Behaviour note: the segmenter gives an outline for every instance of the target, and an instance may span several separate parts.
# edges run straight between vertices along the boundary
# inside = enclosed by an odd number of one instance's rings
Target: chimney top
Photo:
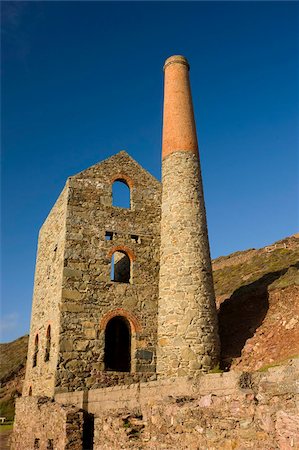
[[[176,63],[186,65],[189,71],[190,67],[188,61],[184,56],[180,55],[174,55],[166,59],[163,69],[165,70],[168,65]]]

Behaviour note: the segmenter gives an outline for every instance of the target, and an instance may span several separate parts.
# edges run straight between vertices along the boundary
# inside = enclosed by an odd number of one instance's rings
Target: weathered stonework
[[[140,373],[147,372],[155,373],[155,350],[156,346],[157,314],[160,226],[160,183],[143,169],[123,151],[107,160],[69,179],[69,190],[66,225],[64,268],[61,305],[60,356],[58,362],[56,378],[56,390],[72,390],[85,387],[90,388],[99,387],[98,373],[104,370],[105,327],[103,325],[103,318],[119,315],[126,318],[130,325],[132,343],[131,358],[131,371]],[[111,281],[110,277],[112,253],[121,249],[125,250],[131,262],[131,283],[120,283]],[[116,179],[126,180],[131,187],[131,209],[125,209],[112,206],[112,182]],[[105,241],[105,232],[113,232],[112,240]],[[131,236],[138,236],[138,242],[134,241]]]
[[[38,407],[38,399],[23,397],[17,400],[17,417],[12,450],[33,449],[34,438],[38,437],[42,445],[41,449],[46,450],[45,444],[49,438],[53,439],[54,450],[82,450],[86,448],[95,450],[128,449],[163,449],[218,450],[269,449],[294,450],[299,448],[298,382],[299,360],[290,361],[287,365],[272,368],[265,372],[243,373],[234,371],[221,374],[198,375],[192,379],[188,377],[180,377],[130,385],[56,394],[55,400]],[[85,429],[93,439],[93,445],[82,447]],[[83,408],[87,413],[87,418],[93,417],[94,429],[81,414]],[[64,419],[67,426],[66,432],[61,426]],[[65,442],[74,442],[70,448]]]
[[[161,235],[160,276],[160,293],[158,317],[158,362],[157,373],[166,376],[195,374],[198,370],[207,371],[217,365],[219,358],[219,345],[217,321],[210,255],[209,250],[205,212],[198,158],[193,152],[175,152],[166,157],[162,164],[163,180]],[[177,196],[172,196],[174,190]]]
[[[66,222],[68,185],[66,185],[41,229],[39,235],[34,287],[31,322],[26,371],[25,381],[23,387],[23,395],[29,395],[29,391],[32,391],[33,395],[52,396],[54,393],[55,377],[59,350],[60,316],[59,306],[61,301],[61,289],[62,285],[65,245]],[[47,330],[50,324],[51,330],[50,360],[45,361],[47,342]],[[38,334],[38,350],[35,367],[33,367],[33,360],[35,352],[35,341]]]
[[[160,230],[160,216],[161,190],[160,183],[143,169],[125,152],[120,153],[68,179],[66,186],[41,230],[39,240],[27,368],[23,395],[52,395],[57,391],[101,387],[104,379],[108,384],[125,382],[125,376],[116,376],[112,372],[109,382],[109,371],[102,375],[104,369],[105,329],[109,320],[114,317],[124,317],[129,325],[131,336],[131,373],[139,373],[139,379],[147,379],[155,372],[156,350],[158,283]],[[131,278],[129,283],[119,283],[111,280],[111,257],[118,250],[126,252],[131,264]],[[112,184],[115,179],[125,180],[130,187],[131,201],[130,210],[112,206]],[[51,324],[51,345],[49,361],[45,361],[47,326]],[[36,334],[38,334],[38,353],[35,368],[33,362]],[[112,233],[112,240],[105,240],[106,232]]]
[[[83,439],[84,411],[74,406],[64,406],[46,397],[23,397],[16,401],[16,417],[13,436],[11,444],[11,450],[29,450],[33,449],[48,450],[83,450]]]

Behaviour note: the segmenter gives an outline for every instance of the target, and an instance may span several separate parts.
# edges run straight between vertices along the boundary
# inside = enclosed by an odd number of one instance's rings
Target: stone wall
[[[131,338],[131,372],[154,373],[156,360],[158,282],[159,260],[161,184],[124,152],[120,153],[74,176],[69,179],[69,193],[67,209],[64,272],[62,288],[60,350],[56,381],[56,391],[61,391],[88,388],[96,388],[102,386],[101,373],[104,369],[105,329],[109,320],[115,316],[125,317],[130,326]],[[131,276],[129,284],[110,280],[111,260],[114,251],[124,251],[130,259],[131,269]],[[126,209],[112,206],[112,185],[114,180],[122,180],[130,187],[131,199],[131,208]],[[108,374],[109,385],[115,377]],[[111,239],[106,241],[107,232]]]
[[[126,376],[131,379],[133,373],[140,373],[134,380],[147,380],[156,368],[158,282],[159,262],[161,184],[140,166],[125,152],[120,153],[68,179],[64,190],[57,201],[40,231],[36,267],[28,356],[23,394],[53,396],[54,390],[61,391],[101,387],[105,378],[108,385],[126,383]],[[110,319],[120,316],[126,319],[130,335],[130,373],[118,377],[107,372],[103,377],[106,327]],[[111,280],[111,260],[115,251],[128,255],[131,271],[129,282],[119,282]],[[122,180],[130,189],[131,206],[126,209],[113,206],[112,185],[115,180]],[[51,333],[50,358],[47,358],[47,332],[49,325]],[[109,234],[110,240],[105,239]]]
[[[59,310],[59,305],[61,298],[61,289],[63,269],[65,236],[66,205],[67,205],[68,186],[66,185],[47,218],[42,227],[39,234],[35,276],[30,333],[28,348],[28,352],[25,381],[23,387],[23,395],[29,395],[29,390],[34,395],[44,395],[51,396],[54,394],[55,376],[58,354],[58,346],[60,325]],[[47,338],[47,330],[50,325],[51,340],[49,351],[49,358],[46,358]],[[33,368],[33,361],[35,350],[35,341],[38,334],[38,352],[36,356],[36,366]]]
[[[217,317],[207,230],[205,209],[198,157],[194,152],[186,151],[177,151],[167,156],[162,163],[162,182],[163,186],[162,201],[160,274],[159,291],[158,324],[158,344],[157,373],[166,376],[177,376],[191,375],[199,371],[207,371],[216,366],[219,361],[219,343]]]
[[[142,383],[124,387],[113,387],[73,393],[57,394],[55,398],[57,402],[74,404],[87,410],[94,415],[94,450],[129,449],[159,449],[234,450],[255,449],[268,450],[273,449],[290,450],[299,449],[298,381],[299,369],[299,360],[297,359],[284,366],[272,368],[265,372],[246,373],[236,372],[202,375],[192,379],[186,377]]]
[[[46,450],[83,450],[83,435],[84,415],[83,411],[73,406],[62,406],[46,397],[23,397],[16,400],[16,417],[11,445],[11,450],[31,450],[35,449]]]

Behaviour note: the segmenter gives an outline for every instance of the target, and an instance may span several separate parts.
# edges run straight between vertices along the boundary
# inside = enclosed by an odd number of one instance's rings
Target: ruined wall
[[[83,434],[84,412],[73,406],[62,406],[46,397],[34,398],[36,397],[23,397],[16,400],[16,417],[11,445],[11,450],[31,450],[35,449],[46,450],[83,450]]]
[[[57,363],[59,334],[60,323],[59,318],[59,304],[61,297],[61,290],[64,254],[66,209],[67,201],[68,189],[67,185],[59,197],[42,227],[39,234],[35,276],[30,332],[25,380],[23,388],[23,395],[28,395],[31,387],[32,395],[45,395],[50,396],[54,395],[55,373]],[[49,359],[45,361],[47,342],[47,331],[49,324],[51,332],[51,341]],[[36,366],[33,368],[33,361],[35,350],[35,343],[36,335],[38,335],[38,351],[36,359]]]
[[[159,255],[161,186],[159,182],[143,169],[123,151],[110,158],[69,179],[69,194],[67,210],[64,273],[62,285],[60,352],[58,364],[56,386],[57,391],[99,387],[103,385],[104,353],[104,338],[105,328],[110,318],[118,315],[126,317],[131,326],[132,348],[131,359],[133,372],[146,373],[155,371],[155,353],[156,343]],[[125,249],[131,261],[131,283],[115,283],[110,278],[112,252]],[[112,206],[112,184],[115,179],[122,179],[129,185],[131,193],[131,209],[125,209]],[[112,240],[105,240],[106,231],[112,233]],[[109,374],[105,373],[105,378],[108,383]],[[113,380],[116,374],[111,374]],[[122,376],[117,381],[121,382]]]
[[[299,448],[298,382],[299,360],[297,359],[285,366],[272,368],[265,372],[246,373],[236,372],[204,375],[190,380],[186,377],[142,383],[126,387],[114,387],[89,391],[84,397],[84,392],[56,394],[56,402],[84,405],[89,412],[94,414],[94,450],[131,449],[197,449],[219,450],[268,449],[295,450]]]

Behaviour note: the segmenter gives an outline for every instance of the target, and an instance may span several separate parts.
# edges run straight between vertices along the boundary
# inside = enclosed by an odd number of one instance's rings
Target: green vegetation
[[[3,400],[0,401],[0,415],[4,417],[9,421],[13,421],[14,417],[15,408],[14,403],[14,398],[11,397],[11,398]]]
[[[269,289],[283,289],[289,286],[290,286],[294,285],[299,286],[299,272],[297,267],[291,266],[286,273],[276,280],[270,285]]]
[[[258,369],[258,372],[265,372],[269,369],[271,368],[280,366],[285,364],[291,359],[299,358],[299,355],[292,355],[294,356],[289,356],[288,358],[281,361],[280,361],[270,364],[265,365]]]
[[[8,422],[4,424],[0,424],[0,433],[6,431],[12,430],[13,428],[13,422],[11,421],[12,422]]]
[[[280,277],[273,281],[273,285],[280,288],[289,286],[290,285],[299,284],[298,277],[298,268],[293,267],[299,260],[299,250],[284,248],[280,248],[269,252],[262,252],[259,254],[254,254],[250,260],[245,262],[220,269],[214,271],[214,280],[216,295],[231,295],[234,291],[243,286],[248,285],[260,279],[265,275],[289,269],[289,273],[282,273]]]
[[[26,335],[10,343],[0,344],[0,358],[1,362],[0,371],[0,378],[1,382],[5,381],[10,375],[16,372],[25,364],[26,360],[28,345],[28,336]]]
[[[214,368],[209,371],[210,374],[217,373],[222,373],[225,371],[221,369],[220,370],[219,362]]]

